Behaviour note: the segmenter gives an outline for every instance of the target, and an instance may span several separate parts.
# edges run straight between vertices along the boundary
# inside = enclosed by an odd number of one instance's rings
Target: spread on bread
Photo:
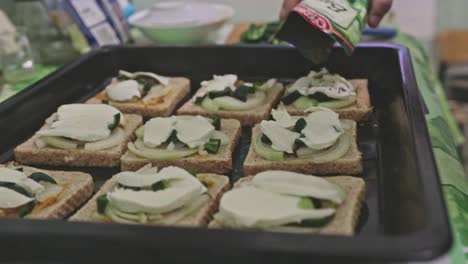
[[[286,105],[292,105],[297,108],[303,110],[313,106],[325,107],[335,109],[339,109],[355,103],[356,99],[356,89],[351,83],[341,76],[337,74],[331,74],[324,68],[318,72],[312,71],[306,76],[300,78],[293,83],[286,91],[285,95],[282,100],[282,103]]]
[[[97,209],[96,218],[121,223],[164,224],[168,225],[176,223],[195,212],[207,202],[211,199],[207,193],[207,189],[204,184],[196,177],[185,170],[177,167],[166,167],[158,172],[156,167],[146,166],[136,172],[122,172],[114,176],[116,184],[112,190],[98,197],[96,201]]]
[[[168,85],[170,81],[170,78],[149,72],[138,72],[132,73],[120,70],[117,78],[113,78],[110,84],[105,87],[105,95],[108,100],[119,102],[133,102],[141,100],[142,102],[146,103],[157,100],[164,97],[170,92],[170,88]]]
[[[173,160],[198,154],[204,156],[218,153],[220,146],[228,143],[228,137],[220,131],[221,125],[219,116],[216,115],[211,118],[199,116],[182,116],[160,117],[151,119],[136,131],[137,139],[134,143],[128,143],[128,148],[130,152],[137,156],[152,160]]]
[[[219,212],[213,216],[215,220],[221,227],[238,228],[250,228],[274,231],[295,232],[301,233],[318,231],[333,219],[337,208],[342,204],[346,196],[346,192],[341,187],[322,178],[314,176],[284,171],[266,171],[257,174],[251,180],[241,182],[238,186],[224,194],[220,201]]]
[[[63,189],[54,179],[43,171],[27,167],[10,166],[12,167],[0,167],[0,216],[15,217],[24,217],[32,212],[36,207],[40,208],[44,208],[54,203],[57,197],[62,193]]]
[[[268,90],[274,87],[277,83],[276,79],[271,79],[263,83],[254,83],[239,81],[237,75],[231,74],[225,75],[214,75],[213,80],[204,81],[201,83],[201,87],[195,96],[195,104],[199,105],[207,110],[214,111],[222,110],[231,111],[243,111],[250,110],[265,103]]]
[[[125,132],[121,127],[125,122],[124,118],[120,111],[110,105],[100,104],[93,105],[89,104],[70,104],[59,107],[56,113],[46,120],[46,125],[37,132],[38,137],[34,144],[39,148],[48,147],[71,150],[77,149],[92,150],[99,150],[111,148],[121,143],[125,137]]]
[[[305,116],[290,116],[286,110],[282,109],[272,111],[273,120],[264,120],[259,124],[261,133],[257,138],[252,139],[256,153],[263,158],[269,160],[283,160],[286,155],[294,156],[300,159],[309,159],[317,163],[321,163],[333,161],[345,156],[351,145],[352,137],[351,130],[353,125],[351,121],[338,119],[338,114],[327,108],[315,107],[306,110],[312,112]]]

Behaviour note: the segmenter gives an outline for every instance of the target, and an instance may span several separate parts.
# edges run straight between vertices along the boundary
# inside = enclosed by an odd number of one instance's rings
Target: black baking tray
[[[346,56],[342,48],[335,48],[326,67],[348,78],[368,78],[373,111],[369,119],[359,125],[359,146],[364,158],[364,176],[367,186],[367,193],[356,236],[351,237],[308,235],[232,230],[212,230],[197,228],[177,228],[112,224],[72,223],[64,221],[47,221],[0,219],[0,261],[29,261],[86,262],[102,260],[109,262],[136,262],[245,263],[274,261],[290,263],[318,261],[358,262],[428,260],[447,252],[451,244],[451,235],[424,116],[425,112],[418,90],[408,50],[400,46],[389,44],[361,44],[351,57]],[[289,47],[259,46],[189,47],[111,46],[90,53],[61,69],[0,105],[0,162],[13,160],[12,149],[31,136],[60,105],[85,100],[103,88],[105,83],[121,69],[132,71],[150,71],[172,76],[186,76],[192,80],[192,91],[196,90],[201,80],[210,78],[213,74],[236,73],[241,79],[254,81],[274,77],[288,83],[312,69],[320,69],[302,58],[296,49]],[[248,129],[244,129],[241,146],[236,150],[234,171],[230,174],[233,181],[242,176],[242,160],[245,156],[249,141]],[[88,169],[83,170],[92,173],[97,187],[119,169]]]

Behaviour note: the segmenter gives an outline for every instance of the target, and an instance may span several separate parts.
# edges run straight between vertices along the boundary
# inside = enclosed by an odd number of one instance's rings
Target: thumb
[[[392,0],[374,0],[371,2],[371,6],[369,14],[368,22],[369,26],[373,27],[377,27],[380,22],[385,14],[386,14],[391,7],[392,5]]]
[[[300,0],[283,0],[283,3],[282,8],[280,13],[280,17],[282,20],[286,19],[288,15],[296,5],[297,5],[302,1]]]

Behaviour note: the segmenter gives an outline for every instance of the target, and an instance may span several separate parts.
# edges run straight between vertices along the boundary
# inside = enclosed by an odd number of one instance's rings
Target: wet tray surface
[[[359,148],[363,154],[367,194],[355,237],[324,236],[271,233],[265,232],[136,226],[111,224],[71,223],[60,221],[0,220],[0,245],[8,246],[9,250],[0,255],[0,259],[77,261],[102,258],[124,260],[212,262],[230,262],[270,260],[280,261],[343,260],[375,261],[418,260],[428,259],[444,253],[450,245],[451,238],[439,182],[424,118],[424,110],[417,88],[408,51],[400,46],[365,44],[360,46],[352,57],[348,57],[337,47],[326,67],[348,78],[365,78],[369,80],[369,89],[374,110],[370,118],[359,125],[358,132]],[[82,102],[104,88],[107,81],[121,69],[129,71],[149,71],[172,76],[185,76],[192,80],[192,93],[198,88],[200,81],[211,78],[213,74],[236,73],[242,80],[253,81],[275,78],[287,83],[317,67],[307,63],[294,48],[263,46],[241,46],[237,47],[109,47],[90,53],[22,92],[0,106],[0,163],[12,160],[12,149],[31,136],[61,104],[76,102]],[[242,162],[248,151],[250,131],[244,127],[241,142],[234,155],[234,169],[230,176],[233,182],[242,176]],[[118,168],[110,169],[78,168],[93,175],[97,189],[108,178],[118,172]]]

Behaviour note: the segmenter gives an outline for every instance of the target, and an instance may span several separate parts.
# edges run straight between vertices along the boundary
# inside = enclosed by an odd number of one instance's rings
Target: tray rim
[[[137,226],[126,226],[115,224],[80,223],[64,221],[43,220],[39,221],[31,220],[0,219],[0,242],[24,237],[45,236],[51,239],[65,239],[71,237],[86,239],[91,239],[97,236],[108,239],[117,238],[116,232],[127,230],[121,234],[126,236],[126,240],[138,242],[150,241],[157,246],[168,246],[167,241],[163,243],[148,239],[148,231],[166,236],[176,236],[183,230],[185,237],[198,236],[199,241],[196,245],[185,242],[184,246],[197,247],[209,243],[225,249],[238,249],[265,253],[273,251],[286,254],[303,254],[332,256],[336,254],[336,247],[340,250],[340,256],[396,261],[407,260],[429,260],[441,255],[448,250],[452,242],[452,237],[449,226],[447,211],[442,193],[440,180],[434,157],[423,109],[423,102],[418,89],[409,89],[409,87],[418,87],[415,76],[409,50],[405,47],[400,45],[387,43],[362,43],[357,48],[381,48],[394,50],[398,53],[400,69],[402,77],[405,104],[411,129],[411,135],[414,139],[417,164],[418,171],[430,172],[420,176],[423,187],[425,204],[432,204],[428,209],[429,223],[418,231],[404,236],[372,237],[307,236],[291,234],[282,234],[253,231],[225,230],[210,230],[194,228],[157,227]],[[39,92],[49,82],[94,56],[104,53],[112,52],[119,49],[147,48],[216,49],[271,49],[294,50],[294,47],[265,45],[207,46],[200,47],[186,46],[161,46],[143,45],[135,46],[126,45],[122,46],[106,46],[90,52],[58,69],[50,75],[32,85],[0,104],[0,111],[5,111],[14,106],[24,98]],[[320,249],[307,247],[309,243],[321,244]],[[236,245],[230,244],[234,240],[243,241]],[[253,236],[256,242],[252,245],[249,241]],[[174,246],[181,246],[179,238]],[[385,246],[391,243],[395,247],[389,248]],[[226,241],[224,236],[229,236],[230,241]],[[432,240],[435,236],[439,240]],[[364,249],[362,245],[368,245]]]

